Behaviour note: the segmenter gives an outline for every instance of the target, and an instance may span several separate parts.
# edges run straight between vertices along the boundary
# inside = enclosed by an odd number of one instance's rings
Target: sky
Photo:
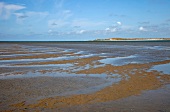
[[[0,41],[82,41],[98,39],[118,37],[123,38],[170,38],[170,0],[0,0]]]

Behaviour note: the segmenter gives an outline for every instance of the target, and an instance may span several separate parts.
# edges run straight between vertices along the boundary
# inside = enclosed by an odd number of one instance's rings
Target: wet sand
[[[48,97],[50,97],[68,95],[66,96],[71,95],[78,92],[81,93],[81,91],[88,90],[87,88],[94,86],[102,85],[102,84],[106,83],[106,81],[99,78],[95,78],[79,77],[68,77],[70,78],[64,77],[57,77],[59,78],[51,77],[36,77],[32,78],[26,78],[6,79],[0,81],[1,94],[0,92],[1,105],[1,109],[7,110],[12,107],[10,105],[17,103],[18,103],[21,101],[25,101],[25,103],[31,103],[35,102],[40,99],[42,99]]]
[[[170,64],[169,55],[169,46],[164,43],[153,43],[153,45],[145,48],[141,47],[144,44],[138,45],[129,45],[129,50],[126,45],[123,47],[119,45],[116,46],[98,43],[91,43],[88,45],[84,44],[74,43],[63,45],[61,43],[55,44],[42,43],[27,44],[23,44],[0,44],[0,50],[3,54],[0,58],[1,67],[0,84],[0,105],[1,111],[81,111],[130,111],[145,111],[155,111],[162,112],[170,110],[170,90],[169,86],[170,80],[170,74],[165,73],[162,71],[152,70],[153,67],[157,65]],[[113,59],[118,59],[110,64],[100,61],[101,60]],[[158,49],[156,46],[160,45],[162,46]],[[89,49],[90,45],[94,49]],[[118,60],[121,65],[117,65]],[[143,56],[144,53],[147,57]],[[163,47],[162,45],[167,45]],[[9,50],[13,48],[16,49]]]

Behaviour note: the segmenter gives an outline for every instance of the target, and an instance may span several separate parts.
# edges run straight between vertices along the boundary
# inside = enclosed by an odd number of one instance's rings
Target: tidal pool
[[[170,63],[166,64],[157,65],[153,66],[149,71],[155,70],[161,72],[163,72],[165,74],[169,74],[170,76]]]

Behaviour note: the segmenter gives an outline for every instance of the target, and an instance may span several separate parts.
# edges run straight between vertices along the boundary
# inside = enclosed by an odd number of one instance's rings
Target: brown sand
[[[77,91],[78,90],[84,91],[87,89],[86,88],[95,86],[100,85],[106,83],[106,80],[105,80],[98,78],[92,77],[94,78],[88,77],[33,77],[35,78],[30,78],[12,79],[8,79],[0,80],[0,90],[1,88],[0,97],[0,111],[10,109],[9,105],[10,105],[23,101],[26,103],[31,103],[35,102],[39,99],[40,99],[52,96],[71,95]]]
[[[107,102],[98,103],[82,105],[72,106],[70,106],[66,108],[54,108],[50,109],[48,108],[44,108],[44,110],[49,111],[51,111],[56,112],[54,111],[61,112],[80,112],[78,111],[85,112],[90,112],[88,111],[97,112],[169,112],[170,110],[170,105],[169,107],[170,101],[170,85],[166,86],[163,86],[162,88],[155,90],[146,91],[144,92],[140,95],[131,96],[126,98],[115,100]]]
[[[129,65],[124,65],[126,66],[124,69],[122,65],[123,70],[125,70],[127,71],[131,69],[132,70],[138,68],[138,69],[133,75],[127,74],[131,77],[127,80],[123,80],[119,82],[121,83],[115,84],[111,85],[113,86],[107,87],[97,92],[90,94],[86,94],[74,95],[66,97],[65,96],[61,97],[57,96],[58,97],[52,97],[40,100],[37,103],[33,104],[25,104],[25,102],[21,102],[16,104],[10,105],[19,108],[60,108],[77,105],[88,104],[93,104],[99,102],[106,102],[119,99],[128,97],[129,96],[141,94],[142,91],[155,89],[159,88],[163,85],[170,82],[170,76],[166,75],[163,75],[158,72],[153,71],[149,72],[147,72],[144,70],[142,70],[147,68],[149,64],[142,64],[141,67],[139,63],[137,67],[136,63],[135,66]],[[160,63],[167,63],[170,61],[162,61],[164,62],[159,62]],[[158,61],[157,63],[154,63],[154,64],[158,64]],[[159,76],[161,78],[156,78]],[[152,65],[153,63],[152,63],[150,64]]]

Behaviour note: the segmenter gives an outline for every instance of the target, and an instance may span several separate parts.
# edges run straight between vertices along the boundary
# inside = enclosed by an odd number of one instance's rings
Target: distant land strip
[[[170,41],[170,38],[109,38],[105,39],[96,39],[92,41]]]

